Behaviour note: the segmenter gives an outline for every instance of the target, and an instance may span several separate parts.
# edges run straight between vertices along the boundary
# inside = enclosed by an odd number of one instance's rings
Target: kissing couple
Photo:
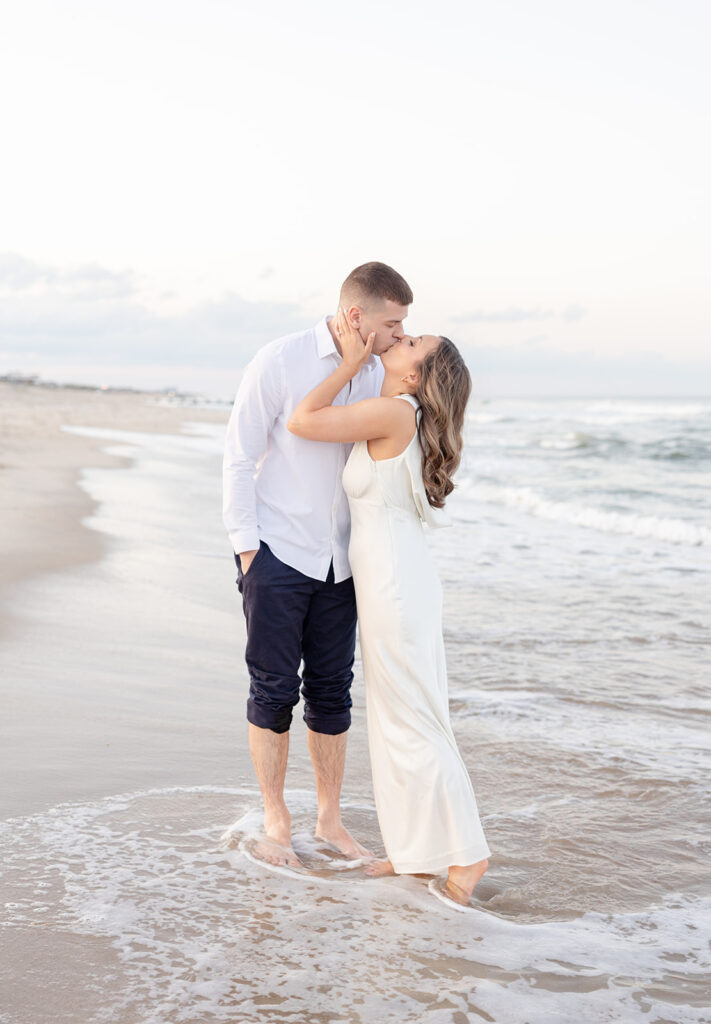
[[[224,521],[234,550],[246,624],[246,659],[250,682],[247,710],[250,749],[264,804],[264,834],[254,853],[271,864],[300,866],[291,842],[291,818],[283,797],[292,713],[301,693],[318,798],[317,837],[350,859],[367,859],[367,874],[448,874],[441,894],[464,905],[486,869],[489,851],[479,818],[474,791],[450,726],[442,622],[442,589],[422,528],[447,525],[442,511],[460,461],[463,423],[472,382],[463,359],[452,341],[437,335],[409,336],[402,327],[414,295],[402,275],[383,263],[369,262],[354,269],[342,284],[337,315],[263,346],[244,372],[229,422],[224,461]],[[357,619],[365,684],[368,737],[377,815],[388,860],[378,861],[343,827],[340,804],[350,706]]]

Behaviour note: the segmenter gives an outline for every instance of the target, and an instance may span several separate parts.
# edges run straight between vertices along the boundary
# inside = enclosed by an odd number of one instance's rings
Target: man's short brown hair
[[[409,306],[413,301],[413,294],[411,288],[399,273],[384,263],[373,261],[357,266],[344,281],[341,290],[341,296],[346,296],[361,306],[366,307],[381,301],[390,300],[402,306]]]

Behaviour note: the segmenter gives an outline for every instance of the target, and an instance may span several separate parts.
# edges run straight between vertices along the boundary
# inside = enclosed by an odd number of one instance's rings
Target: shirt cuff
[[[246,529],[229,533],[228,535],[235,553],[240,554],[245,551],[258,550],[260,545],[260,539],[257,529]]]

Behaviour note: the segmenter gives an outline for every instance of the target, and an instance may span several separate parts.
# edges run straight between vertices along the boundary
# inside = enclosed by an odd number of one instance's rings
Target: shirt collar
[[[341,358],[336,347],[328,326],[329,321],[333,319],[333,316],[326,316],[314,327],[317,344],[317,349],[319,358],[324,358],[333,355],[340,361]],[[376,358],[372,353],[364,365],[363,369],[372,370],[376,367]]]

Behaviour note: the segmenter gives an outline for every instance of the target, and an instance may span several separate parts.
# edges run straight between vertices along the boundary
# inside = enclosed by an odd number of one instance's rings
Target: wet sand
[[[226,422],[226,412],[168,404],[163,394],[7,383],[0,382],[0,631],[5,626],[9,610],[7,592],[14,583],[42,574],[90,562],[99,557],[105,546],[102,536],[81,523],[96,505],[78,483],[82,468],[126,465],[123,459],[106,453],[102,441],[66,432],[65,426],[110,428],[155,433],[180,434],[186,421]]]
[[[180,636],[181,591],[190,587],[189,575],[162,600],[153,587],[169,574],[165,563],[182,564],[186,553],[161,550],[155,562],[129,557],[129,546],[96,523],[99,495],[91,489],[92,474],[101,476],[120,498],[131,501],[133,452],[102,437],[74,434],[62,428],[117,430],[127,437],[173,438],[207,423],[220,431],[226,411],[171,405],[159,394],[0,384],[0,629],[3,719],[0,728],[0,770],[5,781],[0,794],[0,818],[43,810],[62,802],[175,781],[221,781],[230,774],[229,756],[239,724],[235,679],[240,678],[239,637],[228,544],[219,520],[219,457],[210,459],[215,542],[226,566],[223,576],[224,623],[214,628],[224,643],[213,643],[214,661],[207,653],[196,671],[192,609],[184,613],[188,623]],[[132,515],[138,551],[152,515],[147,500]],[[231,707],[225,722],[225,702]],[[212,623],[204,622],[207,637]]]

